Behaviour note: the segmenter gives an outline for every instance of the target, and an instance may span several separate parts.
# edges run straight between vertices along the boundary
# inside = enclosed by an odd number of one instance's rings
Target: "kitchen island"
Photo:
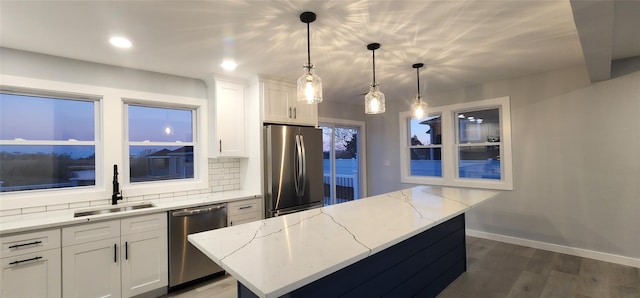
[[[408,189],[370,197],[337,205],[314,209],[227,228],[190,235],[188,240],[238,280],[238,297],[321,297],[350,296],[354,297],[389,296],[435,296],[466,269],[464,213],[473,207],[497,195],[499,191],[430,186],[421,186]]]

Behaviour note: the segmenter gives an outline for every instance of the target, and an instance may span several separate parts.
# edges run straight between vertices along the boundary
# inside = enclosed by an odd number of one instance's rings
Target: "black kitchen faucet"
[[[123,198],[121,192],[120,194],[118,179],[118,175],[117,166],[118,165],[114,164],[114,168],[113,185],[113,191],[112,195],[111,200],[112,205],[116,205],[118,200],[122,200]]]

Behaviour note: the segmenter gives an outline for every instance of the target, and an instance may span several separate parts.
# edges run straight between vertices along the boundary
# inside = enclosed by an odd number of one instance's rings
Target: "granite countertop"
[[[259,297],[278,297],[352,264],[444,222],[497,195],[500,191],[431,186],[421,186],[335,205],[300,212],[226,228],[189,235],[188,240]]]
[[[105,214],[99,214],[74,218],[74,212],[80,210],[87,210],[107,208],[112,205],[105,205],[74,209],[69,209],[38,213],[3,217],[0,221],[0,235],[50,228],[57,228],[74,224],[114,219],[125,217],[157,213],[177,209],[199,206],[209,204],[228,202],[250,198],[261,197],[262,195],[251,192],[241,191],[228,191],[200,195],[151,200],[125,203],[119,203],[116,207],[134,205],[144,203],[153,203],[155,207]]]

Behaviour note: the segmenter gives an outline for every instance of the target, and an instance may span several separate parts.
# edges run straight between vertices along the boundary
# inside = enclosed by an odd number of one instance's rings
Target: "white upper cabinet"
[[[269,79],[261,79],[260,82],[262,89],[262,114],[263,122],[272,123],[278,123],[302,125],[313,126],[317,126],[317,104],[313,104],[299,103],[296,98],[296,85],[280,81]]]
[[[214,158],[223,156],[232,157],[245,157],[245,84],[217,78],[209,78],[207,82],[210,100],[210,110],[209,117],[210,129],[215,135],[210,138],[209,149],[209,157]]]

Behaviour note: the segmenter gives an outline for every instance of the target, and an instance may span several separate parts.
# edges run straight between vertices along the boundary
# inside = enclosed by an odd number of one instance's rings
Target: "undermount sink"
[[[99,209],[85,210],[79,210],[74,213],[74,217],[80,217],[93,215],[104,214],[114,213],[126,211],[129,211],[154,207],[153,203],[144,203],[140,204],[123,206],[116,206],[104,207]]]

